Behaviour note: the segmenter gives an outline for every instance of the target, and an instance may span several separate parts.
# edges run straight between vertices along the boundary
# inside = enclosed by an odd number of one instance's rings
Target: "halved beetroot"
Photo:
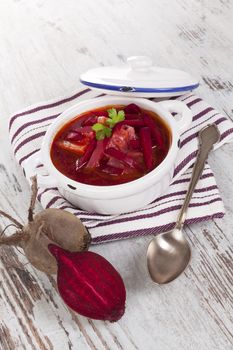
[[[113,322],[118,321],[123,315],[125,311],[126,292],[124,283],[119,273],[105,258],[100,255],[90,251],[72,252],[63,249],[53,244],[49,244],[48,248],[51,254],[56,258],[58,267],[57,280],[58,290],[62,298],[67,305],[76,312],[89,318]]]

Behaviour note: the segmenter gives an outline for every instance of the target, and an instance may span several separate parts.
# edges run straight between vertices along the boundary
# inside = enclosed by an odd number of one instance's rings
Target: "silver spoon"
[[[204,168],[205,162],[214,144],[219,141],[220,135],[217,127],[214,123],[202,129],[199,133],[199,149],[196,161],[193,170],[188,190],[183,204],[179,213],[177,221],[174,229],[170,231],[160,234],[152,239],[148,247],[147,254],[147,264],[150,275],[153,281],[159,284],[162,284],[170,282],[179,276],[186,268],[191,258],[191,249],[182,230],[191,198],[194,190]]]

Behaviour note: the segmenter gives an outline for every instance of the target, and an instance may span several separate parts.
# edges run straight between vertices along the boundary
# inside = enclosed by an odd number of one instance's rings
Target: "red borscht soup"
[[[156,113],[142,109],[135,104],[131,104],[126,106],[118,105],[101,107],[94,110],[83,113],[67,123],[58,132],[53,141],[51,148],[51,158],[54,165],[61,173],[71,179],[85,184],[101,186],[117,185],[129,182],[139,178],[143,176],[158,166],[167,155],[171,141],[171,134],[169,128]]]

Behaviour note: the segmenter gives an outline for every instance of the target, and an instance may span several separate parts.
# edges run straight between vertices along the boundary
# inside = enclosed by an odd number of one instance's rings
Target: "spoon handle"
[[[220,135],[217,127],[215,124],[211,124],[200,130],[199,135],[199,148],[196,161],[194,165],[189,187],[187,191],[185,199],[178,216],[176,227],[177,229],[181,229],[184,223],[190,201],[197,183],[203,171],[205,165],[205,161],[207,160],[209,153],[212,149],[214,144],[219,141]]]

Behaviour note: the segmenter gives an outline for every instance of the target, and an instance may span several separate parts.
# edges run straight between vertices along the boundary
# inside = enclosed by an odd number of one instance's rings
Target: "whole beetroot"
[[[122,278],[112,265],[103,257],[92,252],[85,251],[89,246],[91,240],[91,236],[85,227],[77,217],[70,213],[59,209],[46,209],[34,216],[34,209],[37,193],[37,185],[36,176],[32,180],[32,194],[31,201],[28,212],[28,221],[26,225],[22,224],[8,214],[0,210],[0,215],[4,216],[13,223],[7,226],[13,226],[17,229],[15,233],[9,236],[5,236],[5,229],[0,234],[0,245],[10,245],[22,248],[29,261],[33,266],[42,271],[50,274],[57,273],[58,289],[63,299],[68,306],[80,314],[94,319],[107,320],[113,322],[119,320],[124,313],[125,307],[126,292]]]
[[[59,247],[51,243],[48,248],[53,256],[57,259],[58,268],[57,277],[57,282],[59,293],[66,304],[73,310],[82,315],[93,319],[106,320],[113,322],[119,320],[123,315],[125,310],[126,290],[122,278],[116,270],[105,258],[100,255],[90,251],[80,252],[70,252]]]
[[[10,236],[6,236],[0,233],[0,245],[8,245],[17,246],[23,249],[26,256],[31,264],[38,269],[49,274],[55,274],[57,271],[57,265],[56,260],[52,254],[48,251],[48,244],[54,243],[70,251],[80,251],[88,249],[91,239],[90,234],[80,220],[74,215],[64,210],[52,208],[43,210],[39,213],[35,215],[33,214],[37,193],[37,182],[35,176],[32,180],[32,194],[31,201],[28,213],[28,223],[23,225],[6,213],[0,210],[0,214],[8,218],[16,228],[16,233]]]

